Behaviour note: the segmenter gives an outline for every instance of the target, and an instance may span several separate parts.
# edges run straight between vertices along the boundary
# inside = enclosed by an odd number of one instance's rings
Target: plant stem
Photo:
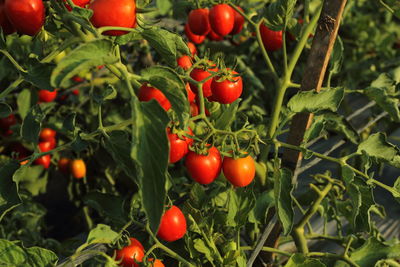
[[[310,253],[309,253],[305,256],[312,257],[325,258],[329,258],[338,260],[343,261],[347,263],[352,267],[361,267],[353,261],[348,257],[347,256],[339,255],[331,253],[321,252],[312,252]]]
[[[2,92],[0,94],[0,99],[4,98],[5,97],[11,92],[15,89],[24,81],[23,77],[20,76],[20,77],[16,80],[10,85]]]
[[[26,73],[28,72],[19,65],[19,64],[12,56],[8,51],[0,49],[0,53],[4,54],[15,67],[15,68],[21,72]]]
[[[278,75],[273,65],[267,52],[265,47],[264,46],[261,35],[260,27],[263,22],[263,20],[262,20],[255,26],[256,34],[257,41],[258,43],[265,61],[270,71],[272,72],[275,82],[277,82],[279,79]]]
[[[283,255],[289,257],[292,255],[291,253],[274,248],[270,247],[263,246],[261,250],[267,252],[269,252]],[[249,246],[244,246],[240,248],[244,251],[253,250],[253,248]]]

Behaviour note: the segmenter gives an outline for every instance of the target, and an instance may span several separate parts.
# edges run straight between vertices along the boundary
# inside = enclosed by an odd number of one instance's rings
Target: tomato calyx
[[[236,82],[240,79],[241,75],[233,70],[229,68],[225,68],[227,69],[220,69],[218,73],[219,74],[215,76],[214,79],[217,82],[222,82],[226,80],[230,81],[231,82]]]

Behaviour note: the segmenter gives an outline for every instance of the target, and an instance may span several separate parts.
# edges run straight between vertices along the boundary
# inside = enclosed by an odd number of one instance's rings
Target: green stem
[[[70,46],[79,42],[81,40],[77,38],[72,38],[67,41],[62,43],[57,49],[53,51],[39,62],[44,63],[48,63],[52,60],[63,51]]]
[[[24,81],[23,77],[20,77],[16,80],[10,85],[2,92],[0,94],[0,99],[4,98],[5,97],[11,92],[15,89],[18,88],[19,85]]]
[[[269,247],[262,247],[262,251],[274,253],[283,255],[284,256],[290,257],[292,254],[285,251],[280,250],[275,248]],[[244,246],[240,249],[244,251],[252,250],[255,249],[249,246]]]
[[[89,214],[89,210],[88,206],[84,206],[83,209],[85,220],[87,224],[87,226],[89,230],[93,228],[93,222]]]
[[[262,20],[256,25],[255,29],[256,31],[256,35],[257,41],[258,43],[265,61],[270,71],[272,72],[275,82],[277,82],[279,78],[275,69],[267,52],[265,47],[264,46],[261,35],[260,27],[263,22],[263,20]]]
[[[0,49],[0,53],[4,54],[9,60],[16,68],[16,69],[20,71],[20,72],[27,73],[27,71],[21,67],[18,63],[11,55],[8,51]]]
[[[339,255],[331,253],[319,252],[310,252],[312,253],[308,253],[306,256],[310,257],[327,258],[334,259],[346,262],[347,263],[352,267],[361,267],[353,261],[348,257],[347,256]]]

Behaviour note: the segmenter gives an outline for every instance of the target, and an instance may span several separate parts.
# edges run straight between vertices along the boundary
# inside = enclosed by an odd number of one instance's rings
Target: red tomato
[[[37,158],[34,162],[34,164],[38,165],[42,165],[45,169],[49,168],[51,161],[51,156],[49,155],[44,155],[44,156]]]
[[[167,132],[170,146],[169,159],[169,163],[174,163],[178,161],[184,157],[189,151],[189,145],[193,144],[193,139],[183,136],[181,140],[178,135],[178,134],[171,133],[171,132],[170,128],[167,128]],[[188,130],[187,134],[193,136],[193,132],[189,127]]]
[[[211,86],[213,100],[223,104],[229,104],[233,102],[240,97],[243,87],[242,79],[240,76],[236,77],[232,76],[239,74],[235,71],[231,71],[232,77],[214,77],[212,81]]]
[[[188,98],[189,103],[193,102],[195,100],[196,96],[191,89],[190,85],[188,84],[190,83],[186,83],[186,86],[185,86]]]
[[[46,103],[51,102],[55,100],[57,96],[57,91],[56,89],[52,92],[51,92],[47,90],[39,90],[38,94],[39,96],[39,103],[44,102]]]
[[[74,81],[74,82],[79,83],[84,82],[84,78],[81,77],[77,75],[74,76],[70,79]]]
[[[194,43],[196,44],[200,44],[205,40],[206,36],[204,35],[196,35],[193,33],[191,31],[188,25],[189,24],[186,24],[184,30],[187,37],[189,41]]]
[[[77,94],[78,96],[80,92],[79,89],[74,89],[73,91],[72,89],[72,94],[77,96]]]
[[[73,3],[78,6],[83,8],[87,5],[89,4],[90,0],[72,0]],[[66,8],[70,11],[72,10],[72,9],[69,4],[65,3]],[[64,2],[67,2],[67,0],[64,0]]]
[[[16,31],[15,30],[15,29],[11,23],[6,15],[5,8],[5,3],[2,1],[0,1],[0,28],[2,28],[5,35],[11,34]]]
[[[235,159],[230,157],[225,157],[222,164],[223,172],[228,181],[232,184],[237,187],[244,187],[250,184],[253,180],[255,176],[255,164],[253,159],[250,155],[244,158],[239,158]]]
[[[56,142],[54,138],[52,139],[54,140],[50,140],[39,142],[38,146],[40,151],[42,152],[46,152],[51,150],[55,148],[55,142]]]
[[[205,35],[210,31],[209,14],[209,10],[206,8],[199,8],[201,9],[197,9],[191,10],[188,16],[188,24],[192,33],[198,35]]]
[[[148,261],[151,262],[151,266],[154,267],[165,267],[165,266],[160,260],[156,259],[153,264],[153,260],[154,260],[153,258],[149,258]]]
[[[242,31],[244,24],[245,20],[243,16],[238,12],[235,9],[234,11],[234,25],[233,29],[230,34],[234,35],[240,33]],[[237,8],[243,12],[243,9],[240,7]]]
[[[209,77],[209,76],[213,74],[209,72],[214,72],[218,71],[218,68],[214,67],[207,70],[205,70],[202,68],[196,68],[192,70],[190,74],[191,78],[192,78],[197,81],[201,81]],[[203,85],[203,93],[204,97],[208,97],[212,95],[211,86],[212,79],[208,79]],[[193,92],[197,93],[197,86],[192,84],[190,84],[191,88]]]
[[[155,99],[160,105],[164,110],[168,111],[171,107],[171,105],[169,101],[161,91],[153,87],[147,86],[147,84],[144,84],[140,87],[138,97],[140,101],[142,101],[146,102],[152,100],[150,99]]]
[[[135,0],[95,0],[89,5],[89,9],[93,9],[93,15],[90,20],[95,27],[100,28],[98,27],[110,26],[119,27],[134,28],[136,21],[136,5]],[[124,31],[113,30],[104,32],[104,35],[117,36],[129,33],[130,32]]]
[[[199,115],[199,110],[198,106],[195,102],[191,102],[190,105],[190,112],[192,117],[196,117],[195,116]]]
[[[197,49],[195,45],[196,44],[191,43],[193,42],[188,42],[188,44],[187,44],[192,56],[195,56],[193,55],[197,54]]]
[[[86,175],[86,166],[85,162],[81,159],[74,159],[76,160],[72,160],[70,164],[70,169],[71,173],[74,178],[79,179],[84,178]]]
[[[71,160],[68,158],[63,157],[59,159],[58,164],[58,168],[60,172],[65,173],[69,173],[70,165]]]
[[[224,36],[228,34],[233,31],[235,20],[235,13],[233,8],[226,4],[219,4],[212,7],[209,13],[209,17],[211,28],[217,35]]]
[[[161,220],[157,235],[158,237],[165,241],[171,242],[180,239],[185,235],[187,227],[185,217],[181,210],[177,206],[173,206],[165,212],[162,217]]]
[[[260,26],[260,31],[262,39],[263,44],[266,50],[269,51],[275,51],[281,49],[283,42],[282,35],[282,31],[275,31],[271,30],[266,26],[262,23]]]
[[[192,151],[188,153],[185,161],[185,165],[190,176],[197,182],[204,185],[209,184],[217,178],[221,171],[222,161],[220,153],[216,147],[211,147],[208,152],[208,155],[202,155]]]
[[[9,130],[9,128],[17,123],[17,121],[14,115],[15,114],[10,114],[10,115],[4,118],[0,118],[0,128],[3,130]]]
[[[45,10],[44,5],[42,0],[5,0],[5,12],[7,16],[11,23],[17,31],[22,34],[26,34],[32,36],[36,35],[41,29],[44,24],[45,16]]]
[[[43,128],[41,131],[39,136],[40,140],[44,141],[54,139],[56,136],[56,131],[50,128]]]
[[[122,262],[119,265],[126,267],[139,267],[139,265],[135,262],[142,262],[142,260],[145,254],[144,249],[142,245],[138,240],[134,238],[130,238],[131,243],[130,244],[130,245],[124,247],[119,250],[116,251],[116,259]]]
[[[207,36],[210,40],[215,41],[221,41],[225,38],[224,37],[217,34],[212,30],[211,29]]]
[[[190,56],[186,55],[184,55],[180,57],[177,60],[178,66],[179,66],[185,70],[188,70],[193,64]]]

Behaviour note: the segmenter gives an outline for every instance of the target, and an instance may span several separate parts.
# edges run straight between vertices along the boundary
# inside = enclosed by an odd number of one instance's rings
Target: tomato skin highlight
[[[167,128],[167,133],[170,146],[169,158],[169,162],[171,163],[175,163],[182,159],[189,151],[189,145],[193,144],[193,139],[189,138],[185,136],[184,135],[182,139],[179,138],[178,134],[171,133],[171,132],[170,128]],[[193,132],[189,127],[188,130],[187,134],[193,136]]]
[[[191,69],[190,68],[193,64],[190,56],[186,55],[184,55],[180,57],[177,60],[177,62],[178,66],[179,66],[185,70]]]
[[[243,29],[244,23],[245,23],[245,19],[240,13],[235,10],[234,11],[234,26],[230,34],[233,35],[240,33]],[[238,6],[237,8],[243,12],[243,10],[242,8]]]
[[[204,35],[196,35],[193,33],[191,31],[187,23],[184,28],[185,33],[189,41],[195,44],[200,44],[205,41],[206,36]]]
[[[68,158],[63,157],[59,159],[58,163],[57,167],[58,165],[58,170],[61,172],[66,174],[69,173],[70,166],[71,160]]]
[[[212,99],[222,104],[228,104],[232,103],[240,97],[242,93],[243,88],[243,84],[242,79],[240,76],[231,78],[235,81],[229,81],[231,80],[227,79],[220,81],[218,76],[212,79],[211,87],[212,91]],[[231,71],[232,75],[236,75],[239,74],[235,71]]]
[[[81,179],[85,177],[86,175],[86,166],[85,162],[81,159],[74,159],[76,160],[72,160],[70,164],[70,171],[73,177],[77,179]]]
[[[162,216],[160,224],[158,231],[157,236],[161,239],[168,242],[172,242],[180,239],[186,234],[187,226],[185,217],[181,210],[176,206],[173,205],[172,207],[165,211],[165,212]]]
[[[197,9],[191,10],[188,16],[188,25],[190,28],[190,30],[193,34],[198,35],[206,35],[210,30],[209,14],[209,10],[206,8],[199,8],[201,9]]]
[[[42,165],[45,169],[48,169],[51,163],[51,156],[49,155],[44,155],[44,156],[37,158],[34,162],[34,164],[38,165]]]
[[[213,74],[209,72],[214,72],[218,71],[218,68],[213,68],[206,70],[200,68],[196,68],[192,70],[190,74],[191,78],[192,78],[197,81],[201,81],[207,78]],[[211,86],[212,80],[212,78],[206,81],[203,85],[203,96],[206,97],[210,97],[212,94]],[[190,84],[190,86],[193,92],[197,94],[197,86],[192,84]]]
[[[254,159],[249,155],[244,158],[239,158],[235,159],[230,157],[224,157],[222,166],[223,172],[228,181],[232,184],[237,187],[244,187],[250,184],[253,180],[255,176],[255,166]]]
[[[229,6],[230,5],[224,4],[219,4],[212,7],[209,13],[209,17],[211,28],[216,34],[220,36],[224,36],[228,34],[233,31],[235,19],[234,9]]]
[[[43,103],[41,102],[48,103],[54,101],[56,98],[58,93],[57,90],[55,90],[52,92],[51,92],[47,90],[39,90],[38,95],[39,99],[39,103]]]
[[[5,35],[11,34],[15,32],[16,31],[14,27],[11,23],[6,14],[5,7],[5,3],[2,1],[0,1],[0,28],[2,28]]]
[[[221,171],[222,163],[222,159],[219,150],[215,147],[211,147],[208,152],[208,155],[202,155],[195,152],[191,151],[186,155],[185,165],[189,174],[192,179],[201,184],[206,185],[212,183],[219,175]]]
[[[22,34],[26,34],[32,36],[36,35],[41,29],[44,24],[45,16],[45,10],[44,5],[42,0],[5,0],[5,12],[9,20],[14,27],[18,32]]]
[[[149,101],[153,99],[155,99],[165,111],[168,111],[171,107],[171,105],[169,101],[166,97],[160,90],[153,87],[148,86],[147,84],[143,84],[140,88],[139,90],[138,97],[140,101],[148,102]]]
[[[93,10],[93,15],[90,19],[91,23],[97,28],[107,26],[134,28],[136,24],[136,4],[135,0],[96,0],[89,4],[88,8]],[[130,32],[125,31],[115,30],[111,30],[103,33],[104,35],[117,36],[124,35]]]
[[[143,245],[136,239],[134,238],[130,238],[131,243],[130,244],[130,245],[124,247],[118,250],[116,250],[116,259],[120,261],[121,261],[119,265],[126,267],[139,267],[139,265],[135,262],[142,262],[142,260],[145,254]]]
[[[261,24],[260,27],[260,31],[262,39],[263,44],[266,50],[269,51],[274,51],[278,50],[282,48],[283,42],[282,31],[273,31],[263,24]]]

